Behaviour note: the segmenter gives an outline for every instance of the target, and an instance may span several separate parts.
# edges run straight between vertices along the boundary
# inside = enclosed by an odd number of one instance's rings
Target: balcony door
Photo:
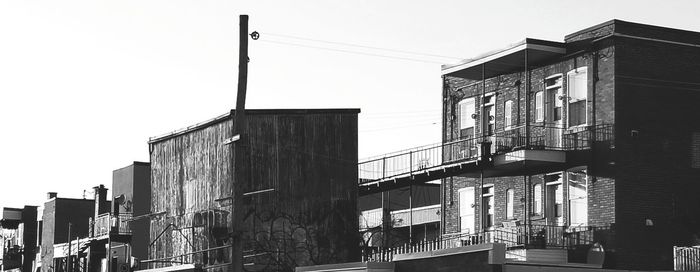
[[[549,77],[545,80],[545,85],[547,97],[546,100],[548,105],[545,118],[547,127],[546,134],[545,145],[549,147],[558,148],[562,148],[562,139],[564,127],[563,111],[564,99],[565,99],[562,85],[563,81],[563,77],[560,73]]]
[[[475,194],[474,187],[467,187],[459,190],[459,205],[460,227],[460,233],[466,234],[475,233]]]

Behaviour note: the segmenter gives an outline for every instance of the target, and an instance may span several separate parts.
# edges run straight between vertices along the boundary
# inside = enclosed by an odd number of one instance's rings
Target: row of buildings
[[[51,192],[43,206],[26,206],[22,208],[4,208],[2,222],[4,249],[2,271],[64,272],[71,271],[129,271],[174,266],[188,268],[190,264],[216,272],[230,269],[232,253],[233,212],[244,212],[244,223],[248,231],[244,245],[245,266],[248,271],[292,271],[296,266],[359,260],[359,236],[357,220],[357,109],[286,109],[282,110],[246,110],[246,135],[241,137],[232,133],[234,111],[206,121],[149,140],[150,163],[138,162],[114,171],[110,194],[104,185],[95,186],[93,197],[85,199],[61,198]],[[234,209],[233,202],[236,171],[245,172],[244,207]],[[234,164],[234,146],[246,150],[240,164]]]
[[[442,109],[442,142],[357,161],[357,109],[247,110],[243,134],[232,133],[234,112],[149,140],[150,163],[137,163],[114,172],[111,198],[103,186],[95,186],[94,199],[62,199],[51,193],[43,207],[28,206],[3,211],[2,227],[13,239],[6,239],[3,270],[40,271],[122,271],[171,267],[229,270],[231,266],[234,213],[244,219],[244,262],[247,271],[465,271],[580,271],[700,269],[700,260],[687,256],[700,252],[700,201],[700,121],[697,116],[700,97],[700,33],[613,20],[565,36],[563,42],[530,39],[442,69]],[[240,206],[233,205],[236,192],[243,196]]]

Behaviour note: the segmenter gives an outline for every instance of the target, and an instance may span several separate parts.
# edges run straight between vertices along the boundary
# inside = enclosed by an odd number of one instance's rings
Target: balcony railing
[[[127,235],[131,234],[130,223],[132,219],[132,213],[121,213],[117,216],[113,216],[112,214],[108,213],[105,213],[98,215],[94,222],[94,233],[95,237],[98,237],[110,234]]]
[[[469,234],[458,233],[444,235],[437,240],[427,241],[422,241],[412,244],[407,243],[403,245],[389,248],[369,247],[362,249],[362,257],[364,262],[381,262],[392,261],[393,255],[437,250],[489,243],[504,243],[507,249],[520,248],[557,248],[572,249],[582,245],[591,245],[602,240],[610,240],[613,234],[609,226],[596,227],[592,226],[578,227],[569,227],[542,225],[531,226],[527,228],[522,225],[514,227],[501,227],[490,230]]]
[[[601,143],[607,146],[614,146],[614,126],[610,124],[599,124],[601,125],[567,128],[540,126],[522,126],[503,131],[497,132],[489,136],[482,136],[462,139],[450,142],[433,144],[391,153],[362,160],[358,165],[359,184],[414,174],[416,172],[433,169],[448,164],[466,161],[475,161],[484,153],[496,155],[524,149],[539,150],[558,150],[567,151],[591,149],[595,143]],[[491,143],[490,147],[481,144],[486,142]]]
[[[700,271],[700,246],[686,247],[680,247],[674,246],[673,250],[674,262],[674,271]]]

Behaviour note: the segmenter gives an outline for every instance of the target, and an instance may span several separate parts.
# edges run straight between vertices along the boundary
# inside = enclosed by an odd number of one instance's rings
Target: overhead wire
[[[303,37],[281,34],[277,34],[273,33],[263,32],[262,34],[266,35],[282,37],[300,40],[310,41],[322,43],[339,45],[371,49],[392,52],[408,54],[419,55],[433,57],[451,59],[460,60],[465,59],[458,57],[441,55],[424,53],[419,52],[402,50],[385,48],[379,47],[362,45],[343,42],[327,41],[328,40],[315,39]]]
[[[289,45],[293,46],[310,48],[324,50],[340,52],[347,53],[363,55],[379,57],[386,58],[404,60],[418,62],[436,64],[444,64],[444,62],[433,61],[402,57],[386,55],[371,53],[357,51],[338,49],[333,48],[316,46],[294,43],[280,41],[262,40],[257,40],[260,42],[270,43],[277,44]]]

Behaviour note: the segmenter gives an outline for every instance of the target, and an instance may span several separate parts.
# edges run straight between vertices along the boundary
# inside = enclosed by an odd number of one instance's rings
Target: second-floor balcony
[[[411,182],[435,180],[453,175],[462,175],[466,176],[483,174],[487,176],[510,175],[522,169],[515,169],[507,165],[517,161],[520,168],[532,166],[530,170],[536,170],[548,165],[566,163],[566,153],[584,151],[602,147],[608,149],[614,147],[614,126],[610,124],[600,124],[593,126],[582,126],[571,128],[540,126],[523,126],[496,132],[491,135],[471,137],[448,142],[427,145],[378,156],[363,160],[358,165],[359,186],[378,186],[382,182],[393,179],[394,183],[402,179],[410,179]],[[360,189],[361,194],[366,192]]]
[[[115,216],[109,213],[104,213],[97,216],[97,217],[94,221],[94,237],[106,237],[109,235],[131,235],[132,230],[131,229],[130,224],[132,220],[132,213],[120,213],[119,215]]]

